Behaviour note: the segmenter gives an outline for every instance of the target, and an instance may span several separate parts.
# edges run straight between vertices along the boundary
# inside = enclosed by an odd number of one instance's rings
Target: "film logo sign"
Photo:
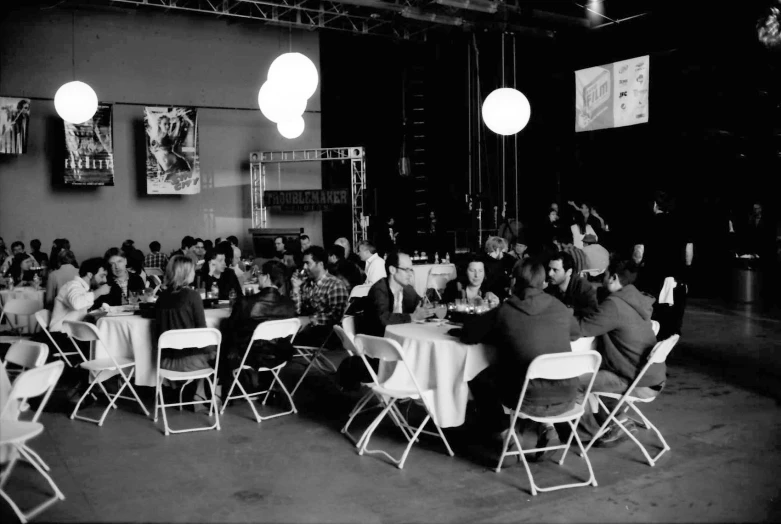
[[[311,190],[289,191],[265,191],[263,197],[263,202],[266,207],[275,207],[280,208],[284,211],[317,211],[328,210],[335,206],[345,205],[349,205],[348,189],[341,190]]]

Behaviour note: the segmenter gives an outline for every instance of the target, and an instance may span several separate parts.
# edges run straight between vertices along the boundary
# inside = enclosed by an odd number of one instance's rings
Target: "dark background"
[[[766,215],[777,217],[781,158],[781,53],[768,51],[756,41],[756,22],[766,3],[747,1],[702,8],[688,3],[629,22],[578,34],[558,34],[555,40],[515,36],[517,88],[529,98],[532,115],[528,126],[517,135],[519,219],[526,225],[542,220],[551,201],[592,200],[610,225],[617,246],[629,244],[649,210],[648,202],[653,190],[662,189],[676,197],[676,210],[695,238],[695,263],[700,284],[693,286],[696,295],[718,293],[709,283],[726,271],[727,219],[731,215],[736,226],[747,218],[754,200],[762,201]],[[472,98],[472,129],[469,133],[467,49],[473,36],[457,32],[432,36],[424,44],[325,32],[321,33],[323,147],[364,146],[367,152],[367,208],[375,226],[389,215],[395,216],[400,229],[415,247],[429,210],[436,210],[440,224],[448,229],[471,227],[463,195],[468,192],[470,135],[473,150],[472,177],[475,192],[478,186],[477,145],[480,141],[481,186],[487,200],[484,227],[492,227],[492,206],[502,207],[502,179],[509,218],[515,216],[515,137],[505,138],[505,166],[503,175],[500,138],[480,124]],[[574,133],[574,70],[650,54],[649,123],[617,129]],[[501,85],[501,34],[487,33],[476,35],[480,66],[480,100]],[[349,166],[324,168],[324,187],[349,187]],[[338,224],[349,224],[349,217],[324,216],[325,242],[346,234]],[[405,131],[403,105],[407,115],[407,152],[413,162],[410,176],[400,176],[398,165]],[[512,86],[512,34],[505,36],[505,85]],[[414,128],[409,124],[422,114],[425,123]],[[424,108],[412,116],[411,107]]]

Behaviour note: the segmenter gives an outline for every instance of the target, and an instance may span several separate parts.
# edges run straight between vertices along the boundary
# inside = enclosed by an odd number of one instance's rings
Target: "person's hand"
[[[592,208],[592,209],[590,212],[594,217],[598,219],[601,218],[598,213],[596,209]]]
[[[106,295],[109,293],[111,288],[108,284],[103,284],[94,291],[94,296],[97,297]]]
[[[425,308],[419,305],[416,309],[411,315],[411,319],[416,321],[419,320],[424,320],[433,316],[434,314],[434,308]]]
[[[500,300],[497,295],[490,291],[485,294],[484,299],[488,301],[496,302],[500,302]]]
[[[215,276],[215,271],[217,266],[217,262],[216,259],[213,259],[209,261],[209,275],[211,276]]]
[[[568,204],[572,206],[577,207],[575,202],[573,201],[568,201]]]
[[[294,289],[297,289],[301,287],[302,281],[299,276],[297,272],[291,276],[291,284]]]

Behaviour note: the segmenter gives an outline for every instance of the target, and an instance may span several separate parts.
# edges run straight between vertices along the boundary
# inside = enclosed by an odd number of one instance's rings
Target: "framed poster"
[[[178,107],[145,107],[144,118],[147,150],[146,159],[146,171],[147,193],[151,195],[174,194],[198,194],[200,190],[200,181],[197,126],[197,109]]]
[[[113,106],[108,104],[99,104],[96,112],[92,119],[81,124],[75,124],[64,121],[66,152],[63,181],[65,185],[80,186],[114,186],[113,139],[113,129],[112,124]]]
[[[14,98],[0,97],[0,154],[23,154],[27,153],[30,109],[30,100],[25,98]]]

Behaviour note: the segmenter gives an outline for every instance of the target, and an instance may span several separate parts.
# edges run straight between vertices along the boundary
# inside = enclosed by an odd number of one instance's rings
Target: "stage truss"
[[[278,168],[277,173],[281,177],[281,165],[286,163],[305,162],[350,161],[351,183],[352,249],[356,249],[358,242],[367,238],[368,217],[364,216],[364,210],[366,183],[365,150],[361,147],[345,147],[341,148],[321,148],[285,151],[255,152],[250,154],[251,188],[252,228],[267,228],[267,208],[264,204],[263,196],[266,189],[267,169],[270,165],[276,164]]]

